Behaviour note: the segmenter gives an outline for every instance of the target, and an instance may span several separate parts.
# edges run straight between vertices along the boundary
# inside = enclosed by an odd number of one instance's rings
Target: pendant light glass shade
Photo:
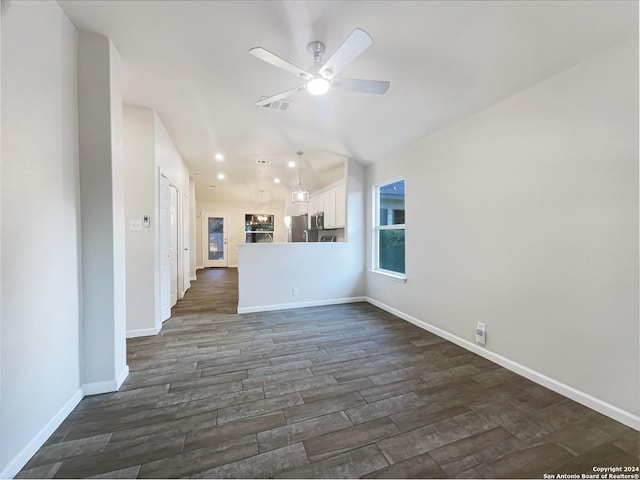
[[[302,186],[299,175],[299,170],[301,163],[301,157],[304,152],[298,151],[297,154],[299,158],[296,167],[296,174],[298,183],[298,187],[296,191],[292,192],[291,196],[291,200],[292,204],[308,204],[310,200],[309,199],[309,192],[302,189]]]

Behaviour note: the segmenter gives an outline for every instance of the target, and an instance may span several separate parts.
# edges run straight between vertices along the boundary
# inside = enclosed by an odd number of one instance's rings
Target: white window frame
[[[393,179],[383,181],[372,186],[372,203],[373,207],[372,218],[372,267],[371,271],[376,274],[406,283],[406,244],[405,247],[405,273],[397,272],[380,268],[379,263],[379,238],[381,230],[397,230],[401,229],[406,231],[405,224],[380,225],[380,188],[400,181],[404,181],[405,191],[405,216],[406,214],[406,189],[407,183],[405,177],[398,177]]]

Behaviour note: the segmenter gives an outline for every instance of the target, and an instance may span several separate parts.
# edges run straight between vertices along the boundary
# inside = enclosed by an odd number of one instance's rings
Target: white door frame
[[[181,299],[185,293],[182,288],[184,275],[183,268],[184,257],[182,254],[185,240],[181,234],[183,230],[182,226],[189,216],[182,213],[182,197],[179,188],[158,169],[158,243],[159,247],[158,270],[159,274],[158,295],[160,322],[166,321],[171,315],[171,286],[172,280],[169,253],[171,229],[170,224],[170,190],[174,189],[176,193],[176,209],[175,213],[176,229],[176,251],[175,260],[176,264],[175,281],[177,286],[176,299]]]
[[[229,214],[227,213],[211,211],[204,211],[202,214],[202,227],[203,265],[205,268],[210,267],[228,267],[228,240],[229,218]],[[223,218],[223,259],[219,260],[209,260],[208,250],[209,246],[209,236],[208,219],[211,217],[216,217]]]

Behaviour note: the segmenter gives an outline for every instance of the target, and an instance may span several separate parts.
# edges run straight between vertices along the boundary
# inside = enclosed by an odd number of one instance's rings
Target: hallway
[[[220,314],[227,313],[237,313],[238,297],[238,268],[208,268],[197,270],[197,280],[191,280],[191,287],[184,296],[172,309],[172,317],[180,316],[196,312],[200,313],[211,312]]]
[[[593,466],[638,466],[638,432],[599,414],[369,304],[359,303],[240,315],[234,314],[237,302],[237,270],[211,269],[198,271],[199,276],[157,336],[128,339],[129,376],[119,392],[85,397],[19,474],[18,478],[174,478],[178,477],[211,478],[539,478],[546,473],[593,473]]]

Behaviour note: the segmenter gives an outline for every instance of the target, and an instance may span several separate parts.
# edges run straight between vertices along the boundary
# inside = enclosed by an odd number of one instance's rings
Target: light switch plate
[[[130,220],[130,230],[133,231],[138,231],[142,230],[142,221],[140,220]]]

